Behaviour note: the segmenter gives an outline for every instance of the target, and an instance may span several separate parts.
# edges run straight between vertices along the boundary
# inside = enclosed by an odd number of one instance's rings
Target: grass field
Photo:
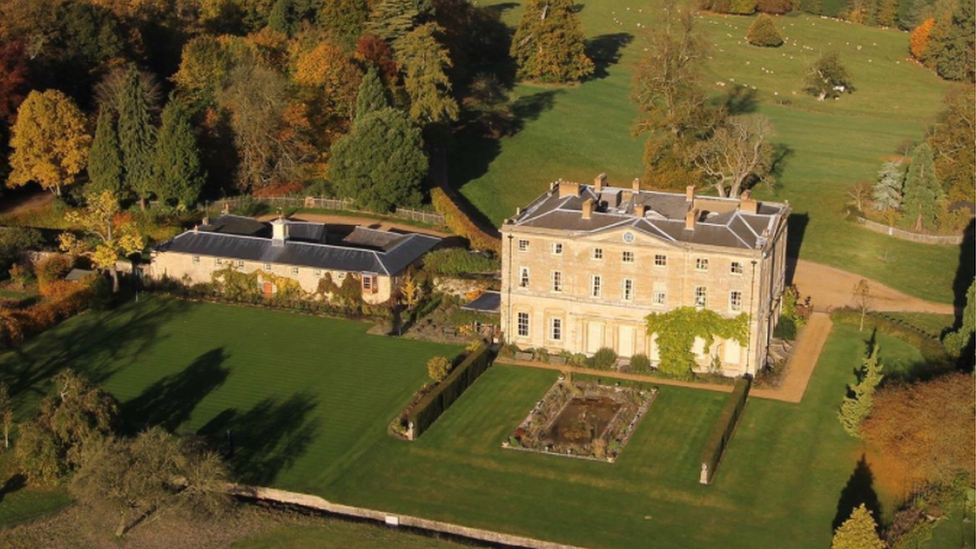
[[[743,38],[753,18],[711,15],[699,19],[715,47],[705,83],[717,97],[739,84],[747,86],[744,100],[737,103],[736,112],[757,112],[770,117],[776,131],[775,142],[787,149],[776,189],[759,191],[760,198],[790,201],[793,208],[792,253],[874,278],[912,295],[943,302],[952,301],[952,281],[960,258],[959,248],[913,244],[861,229],[843,219],[847,191],[854,182],[873,179],[882,162],[907,140],[918,139],[940,108],[945,85],[936,76],[907,60],[908,33],[859,26],[805,15],[777,17],[777,23],[789,42],[780,48],[758,48],[747,44]],[[611,181],[625,185],[642,173],[643,139],[631,136],[636,111],[629,99],[632,69],[645,49],[644,29],[654,24],[657,10],[637,0],[611,0],[584,4],[579,15],[593,51],[602,51],[598,77],[575,87],[516,86],[511,100],[522,129],[514,135],[500,140],[462,139],[451,156],[451,180],[486,218],[497,225],[543,191],[557,178],[588,182],[599,172],[608,172]],[[800,92],[803,70],[823,51],[838,50],[854,77],[856,92],[837,101],[818,102]],[[521,3],[493,1],[509,25],[515,26],[521,14]]]
[[[318,494],[335,501],[593,547],[622,548],[652,544],[656,547],[773,547],[787,539],[796,548],[828,546],[840,498],[861,453],[836,420],[836,409],[871,334],[836,326],[801,405],[753,399],[711,487],[697,484],[699,452],[727,396],[723,393],[665,386],[616,464],[584,461],[504,450],[500,445],[555,379],[556,373],[501,365],[493,367],[417,442],[407,443],[386,435],[386,424],[424,379],[426,357],[457,352],[452,347],[366,335],[366,324],[259,310],[149,298],[111,313],[88,313],[66,322],[18,350],[0,357],[0,368],[14,385],[22,416],[35,405],[51,373],[71,364],[118,396],[132,428],[155,422],[176,430],[206,433],[223,448],[227,429],[233,431],[236,469],[245,481]],[[907,364],[918,358],[918,351],[901,341],[882,339],[885,362]],[[899,493],[878,485],[878,495],[888,510]],[[317,534],[294,531],[296,546]],[[260,539],[242,547],[275,547]]]

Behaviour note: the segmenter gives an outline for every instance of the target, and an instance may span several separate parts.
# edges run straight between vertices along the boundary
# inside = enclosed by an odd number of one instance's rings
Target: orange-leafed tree
[[[915,28],[910,35],[910,51],[913,57],[923,63],[927,61],[927,57],[930,41],[930,36],[935,23],[935,18],[928,18]]]
[[[70,224],[80,228],[87,238],[78,238],[72,231],[60,234],[60,245],[63,251],[73,254],[88,257],[96,268],[110,273],[113,279],[113,292],[118,291],[118,275],[116,264],[118,259],[140,252],[144,246],[143,240],[131,218],[121,213],[121,209],[117,199],[109,190],[88,197],[88,205],[82,210],[69,212],[67,217]]]

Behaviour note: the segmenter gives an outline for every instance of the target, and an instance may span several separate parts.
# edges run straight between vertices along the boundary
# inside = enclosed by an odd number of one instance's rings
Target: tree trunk
[[[115,532],[115,537],[121,538],[125,533],[127,524],[126,517],[126,511],[121,511],[119,522]]]
[[[860,321],[859,332],[863,332],[865,316],[866,316],[866,308],[862,307],[861,310],[861,316]]]
[[[9,425],[4,424],[4,444],[6,449],[9,449]]]
[[[119,280],[118,273],[117,269],[114,268],[110,270],[113,282],[113,286],[112,288],[113,294],[118,293],[119,287]]]
[[[143,212],[147,211],[146,210],[146,200],[144,196],[140,196],[139,198],[140,210]]]

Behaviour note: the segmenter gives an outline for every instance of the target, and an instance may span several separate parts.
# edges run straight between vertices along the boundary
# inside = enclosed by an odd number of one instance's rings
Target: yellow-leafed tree
[[[71,226],[80,228],[87,237],[83,239],[70,232],[60,234],[60,246],[65,252],[88,257],[96,268],[110,273],[113,279],[113,292],[118,291],[118,274],[115,262],[120,258],[139,252],[144,248],[144,242],[133,221],[127,216],[122,214],[117,200],[108,190],[88,197],[88,203],[83,210],[69,212],[67,218]]]
[[[59,196],[63,187],[75,182],[75,176],[86,167],[91,139],[86,130],[86,120],[84,115],[71,99],[58,90],[49,90],[42,92],[32,91],[18,109],[16,122],[13,126],[10,143],[12,151],[10,161],[12,170],[7,182],[10,187],[22,186],[35,180],[44,188]]]

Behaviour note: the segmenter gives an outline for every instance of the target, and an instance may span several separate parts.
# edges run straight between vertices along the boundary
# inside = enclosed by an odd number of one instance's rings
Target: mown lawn
[[[836,409],[871,334],[836,326],[801,405],[753,399],[711,487],[698,485],[699,453],[727,395],[703,390],[664,387],[617,463],[610,464],[505,450],[499,446],[554,381],[556,373],[501,365],[493,367],[418,442],[406,443],[386,435],[386,424],[426,377],[424,364],[430,355],[456,353],[457,348],[367,335],[365,324],[259,310],[149,298],[111,313],[88,313],[66,322],[17,351],[0,357],[0,367],[18,395],[21,416],[31,411],[52,372],[69,365],[83,371],[118,397],[131,429],[155,422],[173,429],[208,434],[218,447],[227,448],[227,431],[232,432],[236,469],[243,480],[321,495],[335,501],[592,547],[778,547],[827,547],[840,498],[861,453],[836,420]],[[886,359],[910,360],[913,349],[887,343]],[[890,504],[894,497],[878,489],[880,499]]]
[[[699,20],[715,47],[704,84],[718,97],[738,85],[746,85],[734,108],[737,113],[760,113],[770,118],[776,131],[774,141],[785,152],[777,174],[778,186],[758,192],[761,198],[790,201],[793,208],[792,254],[869,276],[912,295],[943,302],[952,301],[952,281],[961,256],[958,248],[907,243],[856,227],[843,218],[847,191],[856,181],[873,179],[881,165],[905,141],[919,139],[941,106],[945,83],[907,59],[908,34],[801,15],[779,17],[776,22],[789,43],[779,48],[756,48],[743,40],[752,17],[708,15]],[[497,225],[542,192],[557,178],[587,182],[603,171],[617,184],[626,185],[642,173],[643,139],[632,136],[636,110],[629,98],[633,68],[646,48],[645,29],[654,26],[659,9],[637,0],[610,0],[602,3],[584,4],[579,16],[599,64],[598,77],[574,87],[515,86],[511,99],[521,127],[517,134],[500,140],[461,138],[451,156],[451,182],[489,220]],[[837,101],[819,102],[800,91],[805,68],[823,51],[838,50],[854,77],[856,92]],[[518,23],[522,3],[491,0],[511,27]]]

